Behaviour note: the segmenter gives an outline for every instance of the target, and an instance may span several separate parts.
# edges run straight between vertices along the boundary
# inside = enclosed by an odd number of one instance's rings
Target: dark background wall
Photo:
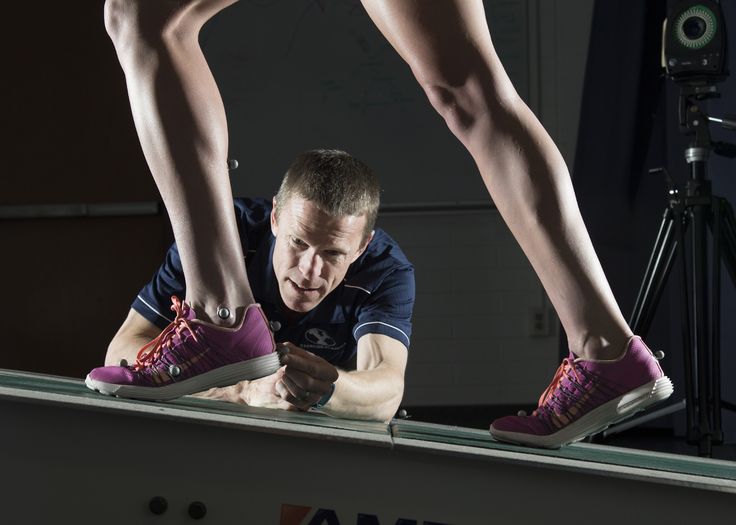
[[[102,1],[61,3],[16,3],[5,16],[4,43],[2,184],[0,188],[0,205],[7,206],[126,203],[158,200],[157,191],[148,172],[133,128],[123,77],[102,23]],[[82,377],[93,363],[99,363],[110,338],[122,320],[138,286],[148,278],[169,242],[169,224],[161,214],[135,217],[82,217],[58,219],[0,220],[1,253],[0,262],[4,296],[0,308],[4,341],[0,354],[0,366]]]

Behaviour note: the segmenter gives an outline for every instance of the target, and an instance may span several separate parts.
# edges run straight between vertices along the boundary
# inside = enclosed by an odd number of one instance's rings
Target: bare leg
[[[619,309],[593,247],[579,211],[567,167],[553,142],[534,115],[516,93],[493,47],[481,0],[401,0],[363,0],[363,4],[377,26],[408,64],[434,107],[445,119],[449,128],[465,146],[477,164],[484,182],[501,214],[537,273],[558,314],[567,334],[570,349],[582,358],[609,359],[620,355],[632,333]]]
[[[239,315],[222,320],[216,314],[219,305],[226,305],[233,314],[254,301],[247,278],[234,212],[227,163],[228,134],[225,113],[220,94],[198,43],[198,33],[204,23],[216,13],[237,0],[107,0],[105,7],[105,24],[125,74],[133,116],[144,154],[171,218],[174,235],[180,253],[187,286],[187,299],[197,313],[198,318],[226,325],[234,325]]]

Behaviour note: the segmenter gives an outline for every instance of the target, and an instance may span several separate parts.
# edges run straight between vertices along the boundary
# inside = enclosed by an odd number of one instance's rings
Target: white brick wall
[[[486,211],[430,212],[383,212],[377,223],[397,240],[416,268],[417,295],[404,401],[407,406],[526,404],[535,402],[550,380],[558,363],[557,322],[551,323],[551,332],[544,337],[530,335],[532,309],[550,308],[541,286],[530,265],[497,212],[490,209]]]

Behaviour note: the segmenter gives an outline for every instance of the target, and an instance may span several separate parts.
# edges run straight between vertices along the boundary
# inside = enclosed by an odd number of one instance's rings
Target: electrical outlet
[[[551,324],[549,310],[543,307],[535,307],[530,310],[529,323],[529,337],[546,337],[550,335],[551,331]]]

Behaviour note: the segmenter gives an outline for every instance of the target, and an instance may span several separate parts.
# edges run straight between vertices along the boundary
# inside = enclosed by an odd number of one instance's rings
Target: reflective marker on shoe
[[[240,325],[232,328],[222,327],[196,319],[194,312],[189,305],[172,296],[172,309],[176,314],[174,321],[156,338],[141,349],[133,366],[108,366],[96,368],[89,373],[85,381],[88,388],[107,395],[148,400],[168,400],[216,387],[228,386],[243,380],[250,380],[270,375],[279,369],[280,363],[275,343],[266,318],[259,305],[255,304],[247,307]]]
[[[500,441],[545,448],[556,448],[578,441],[669,397],[673,391],[672,383],[664,374],[653,354],[639,337],[635,336],[629,340],[623,356],[615,360],[588,360],[577,358],[572,354],[562,362],[549,386],[540,398],[538,408],[530,415],[507,416],[494,421],[490,428],[491,436]]]

